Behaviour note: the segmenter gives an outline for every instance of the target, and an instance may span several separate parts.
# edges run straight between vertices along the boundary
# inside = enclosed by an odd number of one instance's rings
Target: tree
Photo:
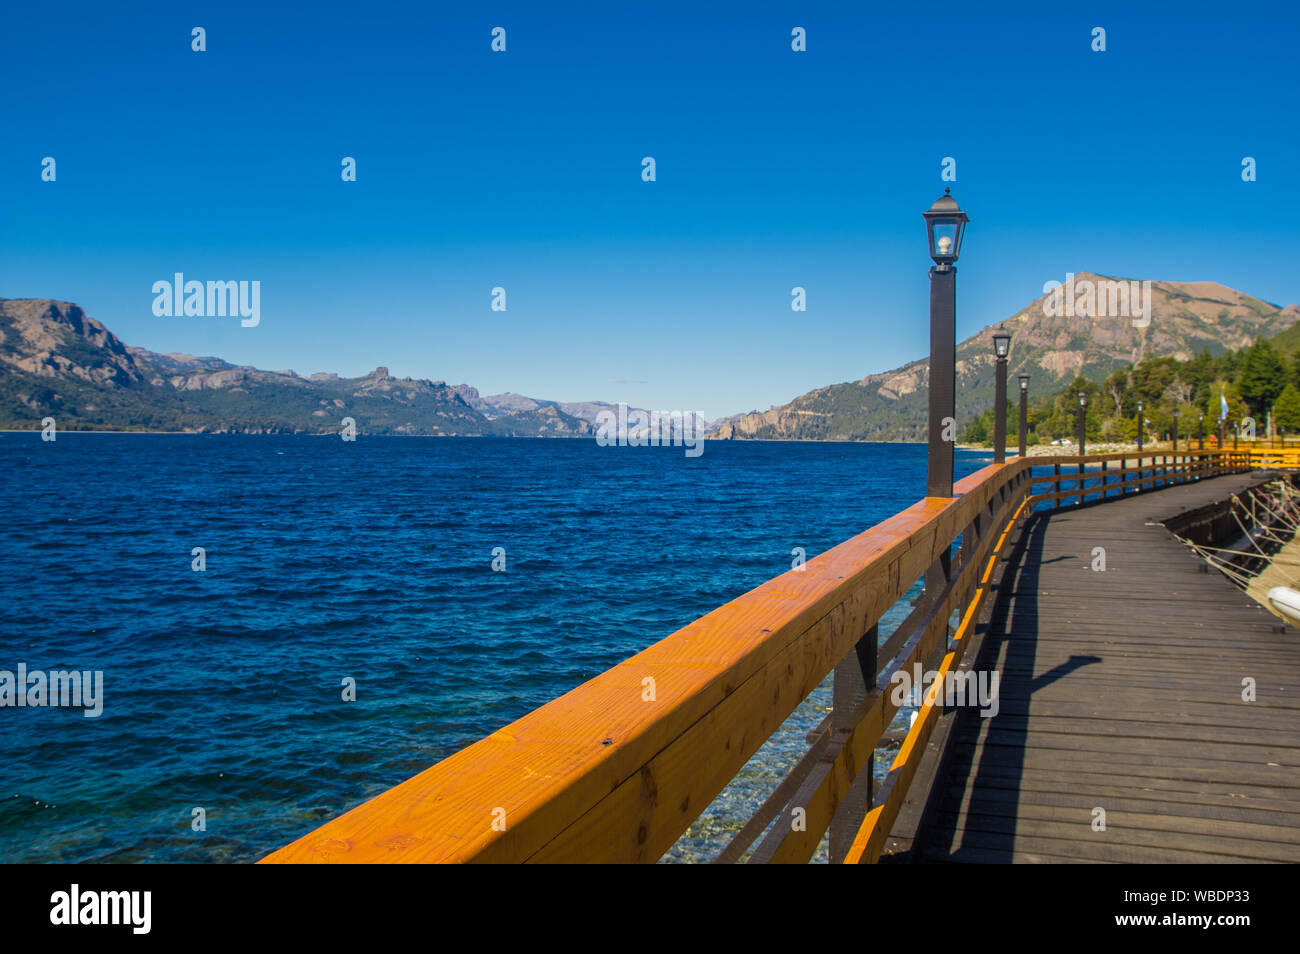
[[[1193,402],[1196,389],[1179,375],[1175,375],[1172,381],[1165,389],[1161,397],[1163,401],[1172,405],[1182,406]]]
[[[1287,370],[1276,352],[1266,339],[1260,339],[1250,348],[1242,365],[1239,386],[1241,395],[1257,413],[1262,413],[1277,400],[1287,382]]]
[[[1214,360],[1207,348],[1203,349],[1196,357],[1185,363],[1184,368],[1180,373],[1193,387],[1197,398],[1203,400],[1205,393],[1215,376]]]
[[[1273,407],[1274,424],[1289,433],[1295,433],[1300,430],[1300,392],[1294,384],[1288,383],[1282,391]]]
[[[1095,441],[1100,434],[1102,422],[1108,413],[1105,404],[1109,403],[1102,394],[1098,385],[1082,377],[1076,377],[1066,389],[1056,397],[1050,413],[1043,422],[1044,429],[1053,437],[1066,437],[1075,438],[1077,434],[1078,392],[1082,391],[1088,395],[1085,422],[1086,437]]]
[[[1238,421],[1249,415],[1250,411],[1236,386],[1220,379],[1209,386],[1209,392],[1202,409],[1206,417],[1207,430],[1216,430],[1221,413],[1221,396],[1227,399],[1229,407],[1228,422]]]
[[[1113,433],[1116,440],[1132,443],[1136,440],[1138,425],[1136,418],[1130,417],[1123,417],[1115,420],[1113,426]]]
[[[1171,356],[1144,360],[1133,371],[1132,376],[1133,388],[1149,405],[1160,399],[1166,390],[1173,382],[1178,373],[1179,363]]]
[[[992,412],[987,410],[977,415],[967,426],[963,437],[964,443],[981,444],[989,442],[992,437]]]

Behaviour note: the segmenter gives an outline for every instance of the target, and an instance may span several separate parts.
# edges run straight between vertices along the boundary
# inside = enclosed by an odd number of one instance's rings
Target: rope
[[[1249,587],[1252,577],[1227,564],[1214,559],[1211,555],[1202,551],[1195,544],[1188,544],[1195,551],[1210,565],[1214,567],[1227,577],[1231,579],[1244,589]]]
[[[1188,544],[1199,552],[1206,553],[1210,552],[1230,554],[1240,556],[1249,557],[1253,559],[1258,558],[1258,554],[1227,548],[1214,547],[1207,545]],[[1282,565],[1283,566],[1300,567],[1300,561],[1290,560],[1285,560],[1274,557],[1270,562],[1270,566]]]
[[[1275,518],[1275,522],[1281,523],[1294,534],[1300,527],[1300,517],[1291,505],[1291,496],[1284,490],[1283,495],[1289,499],[1280,502],[1271,495],[1261,490],[1252,495],[1252,505],[1257,503],[1271,515]],[[1252,513],[1254,522],[1259,523],[1258,518]],[[1264,528],[1271,532],[1272,526]],[[1239,501],[1235,501],[1240,505],[1244,508]]]
[[[1293,511],[1284,503],[1274,500],[1271,496],[1261,493],[1256,500],[1279,521],[1290,528],[1293,533],[1300,528],[1300,519],[1295,516]],[[1269,506],[1269,502],[1273,503],[1277,509]]]
[[[1269,558],[1268,554],[1265,554],[1255,541],[1250,531],[1246,529],[1237,515],[1234,508],[1232,515],[1238,526],[1242,531],[1243,535],[1255,546],[1260,555],[1266,559]]]
[[[1293,586],[1300,588],[1300,582],[1291,574],[1284,571],[1283,567],[1300,568],[1300,562],[1280,558],[1279,554],[1269,555],[1258,545],[1261,538],[1282,548],[1294,541],[1300,531],[1300,512],[1296,512],[1300,493],[1286,482],[1280,480],[1266,486],[1274,493],[1256,487],[1242,497],[1234,497],[1229,511],[1245,539],[1257,552],[1197,544],[1184,539],[1184,543],[1205,562],[1245,589],[1261,574],[1271,569]],[[1219,558],[1216,553],[1265,560],[1267,565],[1259,573],[1251,574],[1230,561]],[[1271,523],[1264,523],[1257,507],[1273,519]],[[1238,512],[1245,514],[1253,529],[1248,529]],[[1279,524],[1282,531],[1289,531],[1285,537],[1278,534]]]

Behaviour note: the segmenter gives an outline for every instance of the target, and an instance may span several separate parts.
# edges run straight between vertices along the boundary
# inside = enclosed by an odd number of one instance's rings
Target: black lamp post
[[[1200,413],[1198,416],[1198,450],[1204,450],[1204,414]]]
[[[1023,458],[1027,453],[1027,392],[1030,378],[1028,374],[1022,373],[1018,375],[1020,396],[1019,407],[1019,455]]]
[[[929,419],[928,462],[926,496],[952,497],[953,488],[954,441],[944,439],[945,420],[955,421],[955,267],[968,218],[945,188],[945,193],[923,214],[927,229],[930,255],[935,264],[931,269]]]
[[[1140,455],[1143,449],[1144,427],[1144,419],[1143,415],[1144,409],[1144,402],[1140,399],[1137,403],[1137,450]]]
[[[1007,363],[1011,336],[1003,325],[993,335],[996,371],[995,380],[994,451],[994,462],[1000,464],[1005,462],[1007,385]]]
[[[1174,407],[1172,415],[1172,448],[1173,452],[1177,453],[1178,433],[1178,425],[1179,409]]]
[[[1078,452],[1081,458],[1085,453],[1087,393],[1080,391],[1078,395]],[[1081,460],[1080,466],[1081,472],[1083,466]]]

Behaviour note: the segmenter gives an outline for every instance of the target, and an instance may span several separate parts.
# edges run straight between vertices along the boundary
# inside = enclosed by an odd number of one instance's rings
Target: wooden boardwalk
[[[1026,526],[1006,570],[976,667],[1001,672],[1000,710],[990,719],[965,709],[953,720],[947,765],[939,768],[930,793],[927,825],[910,860],[933,862],[1300,862],[1300,630],[1286,627],[1218,573],[1210,571],[1158,522],[1262,482],[1260,474],[1222,477],[1035,517]],[[1256,702],[1243,701],[1243,679],[1256,680]],[[1105,549],[1105,572],[1093,570],[1095,547]],[[1095,830],[1096,809],[1104,809],[1105,830]]]

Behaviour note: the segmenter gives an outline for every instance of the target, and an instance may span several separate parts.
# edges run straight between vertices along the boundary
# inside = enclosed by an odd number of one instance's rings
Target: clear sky
[[[609,400],[717,416],[782,403],[809,389],[891,368],[926,353],[929,264],[920,213],[942,192],[941,159],[957,159],[953,193],[972,217],[958,271],[958,336],[1010,316],[1071,270],[1166,280],[1216,280],[1281,305],[1300,301],[1296,62],[1300,23],[1295,4],[917,4],[881,13],[878,4],[414,4],[223,4],[6,4],[0,70],[0,296],[75,300],[131,345],[217,356],[266,368],[361,374],[373,369],[558,400]],[[151,286],[179,271],[196,280],[260,280],[262,324],[248,329],[231,319],[154,317]],[[807,312],[790,311],[793,286],[807,288]],[[356,157],[357,182],[340,181],[342,157]],[[490,311],[492,287],[506,288],[507,311]],[[193,26],[206,28],[206,53],[190,50]],[[641,181],[642,157],[655,157],[657,182]],[[793,27],[807,29],[807,52],[791,51]],[[506,53],[490,50],[494,26],[506,28]],[[56,158],[57,181],[41,182],[43,157]],[[1241,162],[1255,157],[1258,181],[1242,182]],[[1091,50],[1095,26],[1106,28],[1106,52]]]

